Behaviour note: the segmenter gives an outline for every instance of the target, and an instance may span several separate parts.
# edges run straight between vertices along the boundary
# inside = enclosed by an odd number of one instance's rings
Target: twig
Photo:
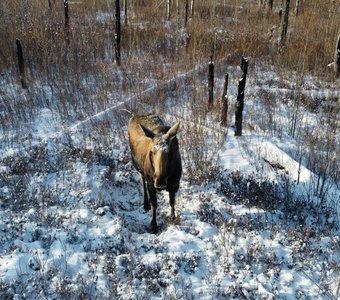
[[[329,293],[326,289],[322,287],[310,276],[302,269],[300,271],[310,280],[323,292],[325,296],[326,296],[330,299],[335,300],[338,298],[332,294]],[[339,285],[338,288],[339,290]],[[340,284],[340,281],[339,282]]]

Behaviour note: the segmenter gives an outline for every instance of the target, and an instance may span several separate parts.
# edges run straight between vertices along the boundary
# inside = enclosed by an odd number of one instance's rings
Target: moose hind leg
[[[144,198],[144,209],[145,211],[149,211],[151,207],[150,206],[150,202],[147,189],[145,177],[143,175],[142,177],[143,184]]]

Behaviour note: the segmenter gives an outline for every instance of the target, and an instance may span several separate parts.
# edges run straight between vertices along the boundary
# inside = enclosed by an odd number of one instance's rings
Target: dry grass
[[[278,6],[271,12],[261,10],[252,4],[240,1],[224,6],[222,0],[213,5],[213,1],[196,1],[194,17],[190,16],[188,24],[185,29],[183,4],[180,0],[180,14],[177,14],[177,6],[173,4],[171,17],[172,25],[165,25],[166,15],[166,5],[153,0],[147,3],[142,1],[131,3],[129,7],[129,23],[123,27],[123,38],[122,42],[124,67],[128,69],[128,62],[133,57],[144,58],[151,66],[158,65],[158,73],[162,68],[156,63],[162,61],[159,57],[172,64],[176,64],[177,69],[207,59],[214,50],[215,57],[219,58],[235,52],[247,55],[255,60],[268,59],[285,68],[324,76],[328,72],[326,66],[332,60],[338,28],[338,20],[339,13],[333,3],[336,1],[314,1],[313,4],[305,3],[303,13],[296,18],[293,12],[294,0],[291,10],[288,42],[284,53],[279,54],[276,49],[280,20],[277,12]],[[16,73],[15,39],[17,38],[23,43],[25,60],[30,72],[31,80],[50,80],[58,75],[67,76],[67,67],[77,76],[87,73],[106,75],[102,65],[114,62],[113,40],[114,36],[114,4],[103,0],[75,2],[69,4],[70,18],[69,43],[66,42],[64,23],[64,13],[62,1],[52,1],[52,9],[49,10],[47,1],[13,1],[1,3],[0,16],[1,21],[0,30],[1,49],[0,56],[0,68],[2,73],[10,71]],[[150,64],[150,57],[154,63]]]

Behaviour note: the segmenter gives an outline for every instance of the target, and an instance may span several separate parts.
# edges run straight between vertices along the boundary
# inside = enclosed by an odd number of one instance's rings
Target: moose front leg
[[[148,184],[147,187],[150,202],[151,206],[152,215],[151,228],[153,233],[157,233],[158,230],[156,218],[157,212],[157,203],[156,190],[153,185],[154,184]]]
[[[175,220],[175,216],[176,218],[175,213],[175,192],[169,192],[169,197],[171,209],[171,216],[172,220]]]
[[[150,201],[148,195],[147,187],[146,184],[146,180],[144,176],[142,175],[143,186],[144,196],[144,209],[145,211],[149,211],[151,207],[150,206]]]

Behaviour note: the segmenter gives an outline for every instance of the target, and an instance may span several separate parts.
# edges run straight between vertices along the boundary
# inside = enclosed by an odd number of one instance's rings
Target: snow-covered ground
[[[126,125],[127,115],[117,119],[117,112],[123,105],[119,102],[115,107],[70,127],[63,126],[59,114],[46,108],[42,110],[31,126],[29,146],[18,149],[16,143],[1,150],[0,174],[0,299],[235,299],[336,299],[340,290],[339,186],[333,185],[328,195],[333,199],[326,205],[317,205],[317,199],[305,200],[316,175],[292,157],[288,150],[293,140],[280,140],[253,128],[246,127],[242,137],[234,138],[232,126],[228,130],[221,147],[211,159],[218,163],[220,171],[203,185],[194,184],[187,174],[183,177],[176,201],[177,220],[171,221],[167,193],[158,194],[158,220],[161,231],[156,235],[150,233],[151,214],[143,211],[143,195],[139,174],[133,169],[128,151]],[[256,90],[254,86],[251,100],[246,105],[246,113],[257,109]],[[187,105],[169,111],[177,116],[179,111],[187,112]],[[182,130],[189,127],[191,121],[182,121]],[[182,131],[179,137],[184,139],[186,133]]]

